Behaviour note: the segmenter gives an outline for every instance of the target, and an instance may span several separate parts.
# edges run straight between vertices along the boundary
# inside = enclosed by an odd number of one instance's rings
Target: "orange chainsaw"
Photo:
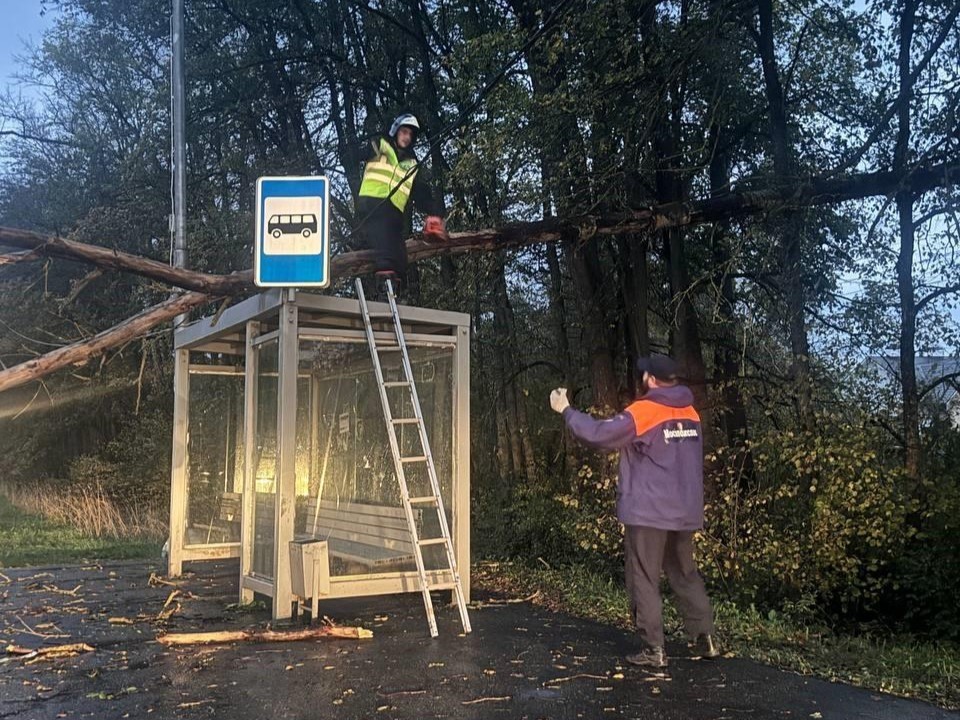
[[[425,240],[433,242],[443,242],[449,240],[449,236],[446,229],[444,221],[440,216],[428,216],[425,221],[423,233]]]

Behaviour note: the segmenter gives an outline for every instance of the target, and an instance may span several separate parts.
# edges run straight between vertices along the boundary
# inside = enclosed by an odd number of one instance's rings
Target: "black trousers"
[[[408,262],[403,233],[403,214],[389,200],[361,197],[358,201],[358,219],[362,224],[356,229],[363,239],[366,247],[374,251],[374,271],[393,271],[402,277],[406,274]]]
[[[661,572],[665,573],[684,621],[685,630],[691,637],[714,632],[712,607],[693,555],[693,532],[670,531],[647,527],[626,525],[624,537],[626,582],[631,604],[631,611],[642,645],[649,647],[662,647],[664,643],[660,586]]]

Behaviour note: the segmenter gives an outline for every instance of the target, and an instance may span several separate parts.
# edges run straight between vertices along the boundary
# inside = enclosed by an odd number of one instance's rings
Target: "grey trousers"
[[[631,610],[642,645],[649,647],[662,647],[664,643],[660,586],[661,571],[665,573],[684,621],[685,630],[691,637],[714,632],[712,607],[693,556],[693,532],[671,531],[641,526],[626,525],[624,534],[626,583],[631,603]]]

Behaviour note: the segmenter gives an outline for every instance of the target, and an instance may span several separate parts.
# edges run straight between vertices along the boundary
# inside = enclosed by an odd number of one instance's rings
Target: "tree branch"
[[[952,285],[937,288],[932,291],[917,301],[915,309],[918,313],[933,300],[944,295],[960,292],[960,282]]]
[[[71,147],[77,147],[76,143],[69,141],[52,138],[38,136],[23,132],[12,130],[0,130],[0,137],[7,136],[15,137],[23,140],[39,142],[45,144],[57,145]]]
[[[40,254],[32,250],[25,250],[16,252],[4,254],[0,254],[0,266],[6,265],[10,265],[39,258]]]
[[[0,392],[29,382],[75,364],[82,364],[112,348],[117,347],[142,336],[155,326],[171,320],[178,315],[217,299],[196,291],[176,296],[149,308],[92,337],[55,350],[0,372]]]
[[[939,378],[934,382],[924,387],[918,394],[918,400],[922,400],[926,395],[944,383],[951,383],[960,377],[960,371],[956,372],[950,373]]]
[[[0,227],[0,244],[32,250],[41,255],[91,263],[102,269],[120,270],[161,281],[177,287],[210,294],[229,295],[248,290],[252,285],[252,270],[222,276],[174,268],[162,262],[120,251],[19,229]]]
[[[939,31],[925,54],[917,64],[909,77],[909,85],[911,92],[898,94],[897,99],[889,106],[881,119],[874,126],[873,130],[866,140],[851,157],[842,163],[834,172],[842,172],[856,165],[880,136],[886,128],[887,124],[898,112],[902,103],[907,102],[912,95],[912,90],[920,76],[955,26],[960,8],[960,3],[954,3]]]

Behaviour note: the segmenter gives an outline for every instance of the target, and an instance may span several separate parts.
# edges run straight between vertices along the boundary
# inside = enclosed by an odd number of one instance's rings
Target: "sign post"
[[[329,267],[329,186],[327,177],[262,177],[257,180],[254,274],[255,284],[260,287],[326,287],[330,284]]]

